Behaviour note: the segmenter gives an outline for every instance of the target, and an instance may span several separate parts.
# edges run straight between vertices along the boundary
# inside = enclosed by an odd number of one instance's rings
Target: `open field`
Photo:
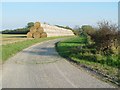
[[[68,37],[66,36],[62,36],[50,37],[46,38],[34,39],[27,39],[25,35],[3,35],[3,37],[2,42],[3,40],[2,49],[2,61],[4,62],[5,61],[12,56],[18,52],[24,49],[25,48],[26,48],[36,43],[39,43],[43,41],[55,39],[64,37]]]
[[[2,35],[2,38],[26,38],[26,34],[0,34],[1,37]]]
[[[58,43],[56,49],[57,47],[57,50],[62,57],[68,58],[76,62],[77,63],[84,65],[88,67],[92,68],[92,69],[102,73],[105,75],[110,76],[108,77],[114,81],[118,84],[119,80],[117,79],[119,79],[118,70],[119,63],[118,56],[115,55],[111,56],[103,56],[99,54],[95,54],[96,51],[95,48],[90,48],[86,47],[86,39],[83,37],[72,37],[72,38],[62,41]]]
[[[3,45],[16,42],[21,41],[28,40],[28,38],[26,38],[26,34],[0,34],[0,42],[1,40],[0,45]],[[29,37],[29,39],[30,39],[30,38]]]

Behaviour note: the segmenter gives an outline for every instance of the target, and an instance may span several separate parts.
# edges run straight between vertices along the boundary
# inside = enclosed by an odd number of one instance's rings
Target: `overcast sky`
[[[13,29],[18,28],[25,27],[28,22],[32,22],[39,21],[43,23],[43,22],[47,22],[50,24],[55,25],[55,24],[67,26],[66,25],[73,27],[76,25],[84,25],[89,24],[94,26],[99,21],[104,20],[108,20],[113,22],[116,23],[118,22],[118,3],[116,2],[55,2],[57,3],[53,2],[3,2],[2,5],[2,29]]]

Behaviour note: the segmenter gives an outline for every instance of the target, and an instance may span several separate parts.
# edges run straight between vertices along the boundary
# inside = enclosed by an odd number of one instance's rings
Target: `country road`
[[[62,39],[56,39],[54,40],[46,41],[32,46],[20,52],[11,58],[3,65],[2,82],[2,88],[113,88],[113,86],[109,85],[109,84],[98,79],[92,76],[88,73],[74,66],[66,60],[58,55],[58,54],[55,49],[55,43]]]

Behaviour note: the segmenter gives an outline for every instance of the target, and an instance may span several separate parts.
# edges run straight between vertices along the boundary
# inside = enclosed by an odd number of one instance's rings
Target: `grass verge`
[[[119,84],[119,80],[118,69],[119,63],[118,56],[115,55],[111,56],[105,56],[98,54],[96,54],[97,50],[96,52],[95,48],[91,48],[87,46],[86,42],[86,38],[84,37],[79,37],[75,36],[77,37],[73,37],[69,39],[67,39],[63,41],[57,43],[56,48],[58,52],[61,56],[65,58],[69,58],[69,59],[74,61],[75,62],[86,66],[87,67],[88,67],[96,71],[102,73],[105,77],[106,75],[108,79],[109,77],[109,80],[117,84],[117,85]]]
[[[67,36],[59,36],[57,37],[51,37],[45,38],[35,39],[27,40],[19,42],[17,42],[10,44],[2,45],[2,54],[1,53],[0,55],[2,55],[1,58],[2,56],[2,63],[4,63],[7,59],[11,57],[22,50],[36,43],[39,43],[44,41],[49,40],[60,38],[64,38]]]

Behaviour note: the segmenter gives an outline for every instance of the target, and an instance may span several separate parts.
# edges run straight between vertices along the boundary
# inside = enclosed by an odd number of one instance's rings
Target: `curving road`
[[[66,60],[58,55],[58,53],[56,52],[54,47],[56,42],[57,42],[62,39],[54,39],[56,40],[52,40],[40,43],[32,46],[20,52],[13,57],[8,60],[3,66],[3,70],[2,85],[3,88],[112,88],[114,87],[110,85],[102,81],[101,81],[94,77],[90,75],[86,72],[80,69],[79,69],[71,64]]]

